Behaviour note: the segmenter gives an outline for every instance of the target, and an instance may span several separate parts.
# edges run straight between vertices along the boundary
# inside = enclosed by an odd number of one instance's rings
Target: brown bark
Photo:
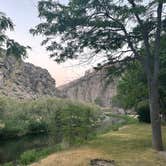
[[[159,92],[158,88],[159,80],[159,61],[160,47],[161,29],[162,29],[161,25],[162,11],[163,5],[163,1],[161,0],[158,5],[157,12],[157,27],[155,41],[154,59],[154,69],[151,82],[149,83],[150,85],[150,91],[149,95],[150,101],[149,100],[150,108],[151,119],[152,133],[152,144],[153,148],[159,151],[163,150],[162,136],[161,131],[161,122],[159,112],[160,108],[159,107]]]
[[[149,83],[149,97],[150,113],[151,119],[152,135],[152,146],[155,150],[162,151],[163,149],[162,136],[161,127],[161,123],[159,109],[159,102],[158,85],[158,81],[154,79],[153,78],[152,82]]]

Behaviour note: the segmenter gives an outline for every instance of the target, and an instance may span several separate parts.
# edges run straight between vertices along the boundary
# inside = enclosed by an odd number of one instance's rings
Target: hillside
[[[113,160],[113,164],[106,163],[104,166],[133,166],[165,166],[166,158],[166,154],[163,152],[157,152],[151,149],[151,142],[149,141],[151,137],[151,132],[150,125],[140,124],[133,124],[135,125],[130,125],[124,127],[118,131],[113,132],[109,132],[103,135],[98,136],[95,140],[91,141],[86,145],[73,149],[53,154],[42,160],[37,163],[30,165],[33,166],[56,166],[54,165],[63,166],[67,166],[69,162],[71,166],[86,166],[90,164],[90,160],[96,159],[100,159]],[[164,141],[166,141],[166,127],[163,127]]]
[[[84,76],[67,84],[64,85],[57,88],[59,92],[58,91],[58,95],[61,97],[68,98],[75,100],[77,100],[94,103],[104,107],[107,107],[112,105],[112,97],[116,95],[116,80],[112,80],[110,81],[104,76],[106,76],[106,72],[105,71],[101,71],[95,72],[97,71],[94,71],[90,72],[86,72]]]
[[[56,94],[55,85],[55,81],[50,75],[46,69],[43,69],[39,67],[37,67],[32,64],[23,62],[23,61],[19,59],[20,60],[17,59],[13,56],[9,56],[7,57],[1,54],[0,57],[0,95],[3,95],[12,97],[20,99],[29,99],[36,98],[42,96],[53,96]]]

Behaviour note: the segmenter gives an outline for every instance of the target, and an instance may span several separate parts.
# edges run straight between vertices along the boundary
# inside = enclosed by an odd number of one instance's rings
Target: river
[[[34,149],[38,149],[51,146],[56,144],[54,137],[55,136],[40,134],[38,135],[30,135],[18,138],[5,140],[0,140],[0,164],[4,164],[3,163],[17,160],[22,153],[28,150]]]

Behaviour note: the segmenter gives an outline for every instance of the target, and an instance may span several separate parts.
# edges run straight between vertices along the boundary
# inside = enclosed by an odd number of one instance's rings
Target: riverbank
[[[19,164],[23,165],[27,165],[31,163],[39,160],[57,151],[60,151],[68,149],[74,146],[79,146],[89,141],[87,140],[76,142],[72,145],[70,145],[68,141],[63,140],[61,143],[57,143],[56,140],[56,136],[52,135],[47,135],[39,134],[41,135],[36,135],[23,137],[18,139],[13,139],[0,142],[0,156],[1,156],[0,160],[0,164],[7,162],[9,162],[11,166]],[[102,120],[96,131],[95,130],[96,135],[100,135],[109,131],[113,131],[117,130],[121,127],[128,124],[133,124],[138,123],[137,119],[132,118],[128,116],[117,115],[107,114],[103,114],[102,119]],[[92,140],[96,138],[95,134],[90,140]]]
[[[52,154],[36,163],[35,163],[30,166],[56,166],[54,165],[62,166],[66,166],[70,165],[75,166],[87,166],[90,162],[90,160],[98,158],[101,159],[114,160],[115,164],[118,166],[165,166],[166,158],[162,155],[151,148],[151,129],[150,125],[144,124],[132,124],[134,125],[129,125],[122,128],[117,131],[112,131],[105,134],[100,135],[94,141],[89,141],[86,145],[76,148]],[[163,126],[162,131],[163,129],[163,137],[164,143],[166,146],[166,126]]]

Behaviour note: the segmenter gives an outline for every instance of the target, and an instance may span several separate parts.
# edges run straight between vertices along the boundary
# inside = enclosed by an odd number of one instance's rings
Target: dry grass
[[[86,148],[83,148],[79,149],[71,150],[54,154],[53,154],[49,156],[45,159],[42,160],[37,163],[30,165],[33,166],[87,166],[89,162],[91,159],[100,158],[105,156],[103,152],[94,149]]]
[[[98,158],[106,159],[115,160],[116,166],[166,166],[166,160],[165,155],[161,155],[161,154],[151,149],[151,130],[149,125],[141,124],[134,124],[136,125],[131,125],[121,129],[121,130],[114,132],[110,132],[106,134],[100,136],[94,140],[88,143],[86,146],[58,153],[53,154],[44,159],[39,162],[32,165],[33,166],[88,166],[88,164],[91,159]],[[163,127],[163,139],[166,145],[166,127]]]

